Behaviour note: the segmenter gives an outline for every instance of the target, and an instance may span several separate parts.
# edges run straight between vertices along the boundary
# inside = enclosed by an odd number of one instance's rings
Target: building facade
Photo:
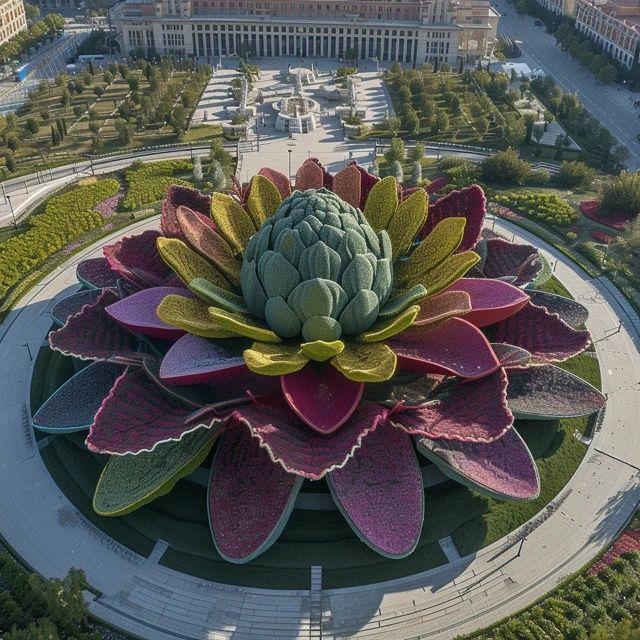
[[[576,0],[538,0],[538,3],[545,8],[557,14],[572,16],[574,15],[575,11]]]
[[[25,30],[27,26],[23,2],[23,0],[4,0],[0,5],[0,44],[4,43],[21,31]]]
[[[485,0],[325,0],[312,2],[303,0],[126,0],[112,10],[112,22],[116,25],[125,53],[141,50],[191,57],[214,63],[219,57],[237,54],[264,57],[296,56],[301,58],[376,59],[381,62],[398,62],[419,65],[425,62],[455,64],[459,56],[472,59],[485,54],[489,43],[494,44],[498,15]],[[458,17],[461,5],[469,4],[461,24]]]

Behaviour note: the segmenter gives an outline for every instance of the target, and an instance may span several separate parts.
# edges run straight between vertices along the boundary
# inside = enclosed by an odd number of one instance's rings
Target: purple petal
[[[178,185],[171,185],[167,192],[167,196],[162,204],[161,213],[161,229],[163,234],[167,237],[183,238],[180,228],[175,216],[176,210],[178,206],[183,206],[208,217],[210,213],[211,203],[210,197],[195,189]]]
[[[301,370],[281,377],[282,391],[287,402],[296,415],[314,430],[324,434],[333,432],[345,423],[357,408],[364,389],[364,383],[355,382],[346,378],[331,365],[311,362]]]
[[[384,424],[371,433],[349,463],[342,468],[333,471],[326,477],[333,496],[339,508],[360,539],[377,552],[387,557],[398,558],[408,555],[415,549],[421,532],[424,514],[424,495],[421,472],[414,453],[410,438],[401,431]]]
[[[110,289],[105,289],[94,304],[83,307],[79,313],[69,318],[62,328],[49,334],[49,343],[51,348],[65,354],[85,360],[104,360],[123,363],[141,363],[142,355],[138,351],[136,338],[117,323],[107,314],[105,308],[119,299],[115,292]]]
[[[76,269],[76,277],[82,284],[90,288],[95,288],[99,289],[108,288],[114,288],[117,286],[118,274],[111,269],[106,259],[101,257],[84,260],[79,263]]]
[[[40,408],[33,417],[32,421],[34,427],[43,431],[56,433],[77,431],[89,429],[102,402],[113,386],[116,380],[124,371],[123,366],[111,363],[101,362],[94,362],[77,373],[60,387]]]
[[[84,289],[66,297],[55,304],[51,311],[52,318],[57,325],[64,325],[68,318],[80,312],[83,306],[94,304],[102,292],[101,289]]]
[[[440,324],[422,327],[418,329],[410,329],[387,341],[387,343],[397,355],[399,368],[428,373],[458,376],[471,379],[486,376],[499,368],[499,363],[489,343],[483,333],[472,324],[461,318],[451,318]]]
[[[529,302],[521,311],[496,325],[496,342],[503,342],[523,348],[531,353],[533,362],[542,363],[563,361],[584,351],[590,343],[590,335],[588,331],[576,331],[560,319],[558,315],[548,313],[544,308],[533,305]]]
[[[193,414],[191,409],[163,394],[159,388],[147,375],[143,369],[137,368],[133,370],[129,369],[118,378],[108,396],[104,399],[91,427],[86,442],[89,449],[95,452],[119,455],[153,450],[158,444],[172,440],[179,440],[187,433],[203,425],[209,427],[220,420],[202,413]]]
[[[454,191],[436,201],[429,209],[427,220],[421,232],[420,237],[425,238],[441,220],[450,217],[466,217],[466,224],[463,239],[457,251],[461,252],[474,248],[480,238],[486,209],[486,199],[482,190],[478,185],[463,188],[459,191]]]
[[[549,313],[558,314],[562,320],[572,327],[575,328],[586,323],[588,316],[588,311],[583,305],[570,298],[550,293],[544,291],[528,290],[531,300],[534,305],[546,308]]]
[[[438,466],[445,475],[463,484],[471,489],[498,499],[525,500],[532,500],[538,497],[540,489],[538,472],[534,461],[526,445],[515,429],[509,429],[504,436],[488,444],[421,438],[417,440],[418,450]]]
[[[208,507],[211,531],[216,548],[223,558],[235,563],[247,562],[262,553],[274,543],[288,520],[302,482],[301,478],[284,471],[280,465],[272,463],[267,454],[243,427],[238,426],[228,428],[222,438],[212,466],[209,487]]]
[[[545,365],[536,367],[522,368],[510,368],[507,372],[509,383],[507,391],[507,398],[509,406],[517,418],[530,419],[554,419],[584,416],[600,410],[606,402],[600,391],[582,379],[563,369],[552,365]]]
[[[172,277],[172,272],[159,255],[156,246],[156,240],[161,234],[153,229],[138,235],[124,238],[104,248],[104,254],[112,270],[120,276],[138,287],[143,288],[162,286]]]
[[[370,403],[359,406],[348,421],[334,433],[325,435],[311,429],[296,416],[279,395],[259,405],[248,405],[235,411],[232,417],[245,425],[267,451],[271,459],[289,472],[314,480],[322,478],[328,471],[343,466],[361,445],[364,438],[376,429],[382,421],[386,420],[389,410],[379,405]]]
[[[509,317],[524,307],[529,300],[529,296],[522,290],[505,282],[483,278],[461,278],[446,291],[462,291],[470,295],[471,305],[471,311],[464,314],[465,320],[478,327],[488,326]]]
[[[166,354],[161,364],[160,373],[161,378],[166,382],[174,384],[192,384],[204,382],[246,371],[243,355],[243,351],[246,346],[246,342],[227,339],[214,342],[198,336],[187,334],[176,341]]]
[[[177,329],[161,320],[156,313],[157,307],[167,295],[175,294],[190,297],[194,296],[183,288],[161,287],[154,287],[137,292],[106,307],[106,312],[116,321],[127,329],[131,331],[163,339],[176,340],[185,334],[183,330]]]
[[[484,274],[490,278],[498,278],[510,276],[514,278],[514,285],[524,284],[532,280],[542,267],[542,262],[539,257],[538,250],[530,245],[516,244],[498,237],[487,239],[486,243],[487,253],[483,269]]]
[[[264,167],[258,171],[258,175],[264,176],[276,186],[280,193],[282,199],[284,199],[291,195],[291,184],[289,178],[284,174],[268,167]]]

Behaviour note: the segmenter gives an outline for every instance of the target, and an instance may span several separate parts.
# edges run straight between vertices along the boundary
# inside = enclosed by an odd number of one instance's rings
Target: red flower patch
[[[600,202],[596,200],[585,200],[580,203],[580,210],[585,216],[595,221],[620,231],[624,231],[628,223],[634,216],[624,213],[618,213],[611,215],[603,216],[599,215]]]
[[[594,564],[587,572],[588,575],[595,575],[610,565],[619,557],[625,553],[636,551],[640,551],[640,530],[628,530],[623,533],[600,561]]]
[[[604,244],[609,244],[615,240],[615,236],[612,235],[602,230],[598,229],[592,229],[591,234],[592,238],[598,242]]]

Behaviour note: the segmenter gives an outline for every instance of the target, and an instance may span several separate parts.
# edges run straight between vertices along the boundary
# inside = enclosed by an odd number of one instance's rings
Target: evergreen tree
[[[223,191],[226,187],[226,178],[220,162],[219,160],[214,159],[211,164],[211,177],[212,187],[213,191]]]

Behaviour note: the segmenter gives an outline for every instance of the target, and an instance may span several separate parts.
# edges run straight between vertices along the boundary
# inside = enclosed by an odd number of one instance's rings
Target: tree
[[[89,122],[88,126],[89,130],[92,134],[98,134],[101,128],[101,123],[96,120],[94,120]]]
[[[425,151],[425,144],[418,141],[410,152],[409,156],[411,160],[415,162],[419,162],[424,157]]]
[[[6,144],[9,149],[13,152],[17,151],[20,146],[20,142],[18,138],[17,137],[12,135],[7,138]]]
[[[59,135],[57,130],[52,124],[51,129],[51,138],[52,146],[55,146],[54,147],[58,145],[60,141],[59,139]]]
[[[27,2],[24,2],[25,17],[29,22],[36,20],[40,17],[40,10],[38,6],[31,4]]]
[[[547,110],[545,110],[543,115],[544,119],[544,130],[546,133],[548,129],[548,125],[555,120],[555,118],[551,112]]]
[[[530,144],[532,136],[534,126],[536,122],[536,118],[534,114],[530,113],[526,113],[524,116],[524,122],[526,129],[525,144]]]
[[[128,84],[130,91],[138,91],[139,89],[139,82],[137,78],[132,77],[128,79]]]
[[[223,167],[229,167],[232,162],[232,157],[224,148],[222,141],[218,138],[213,140],[211,146],[210,152],[210,156],[212,163],[217,162]],[[212,170],[213,172],[213,165]]]
[[[610,158],[612,162],[614,170],[620,167],[624,166],[625,162],[629,159],[630,154],[629,150],[627,146],[623,144],[616,144],[612,149],[610,153]]]
[[[92,153],[97,155],[101,153],[104,149],[104,142],[102,137],[97,135],[93,135],[91,141],[91,145]]]
[[[422,173],[422,166],[420,162],[416,161],[413,166],[412,171],[412,181],[415,186],[420,186],[423,180]]]
[[[117,134],[117,140],[118,144],[122,146],[126,146],[130,144],[131,140],[131,132],[128,124],[125,120],[121,119],[116,119],[114,124]]]
[[[202,182],[203,178],[203,171],[200,156],[195,156],[193,164],[193,172],[194,178],[197,183]]]
[[[443,110],[439,110],[436,115],[433,123],[431,129],[432,133],[437,134],[448,129],[450,124],[448,114]]]
[[[584,188],[588,188],[595,177],[595,172],[587,165],[583,162],[576,161],[570,162],[565,161],[562,164],[555,180],[557,185],[563,188],[572,189],[577,187]]]
[[[215,159],[211,163],[211,176],[212,190],[218,192],[223,191],[226,187],[226,178],[220,162]]]
[[[600,184],[599,191],[601,205],[600,212],[605,215],[612,214],[624,214],[636,216],[640,211],[640,171],[632,172],[623,171],[617,176],[611,176],[608,180],[604,181]]]
[[[482,115],[475,120],[475,127],[479,134],[483,135],[487,133],[490,125],[488,118],[486,116]]]
[[[401,126],[401,120],[396,116],[390,116],[386,118],[385,125],[393,137],[397,136]]]
[[[69,90],[66,87],[62,92],[60,100],[63,107],[67,108],[70,104],[71,99]]]
[[[617,80],[618,72],[615,66],[608,64],[600,69],[597,76],[599,81],[605,84],[611,84]]]
[[[559,134],[556,138],[554,145],[555,149],[554,155],[554,159],[559,161],[563,160],[565,136],[563,134]]]
[[[16,168],[16,161],[14,156],[13,153],[8,153],[6,154],[5,155],[5,160],[6,166],[8,171],[12,173],[15,172]]]
[[[117,65],[117,70],[123,80],[127,80],[128,74],[129,76],[129,68],[126,64],[122,63],[121,63]]]
[[[104,93],[104,89],[101,87],[100,86],[96,86],[94,89],[94,93],[99,99]]]
[[[526,161],[522,160],[514,149],[510,148],[483,159],[481,166],[481,173],[482,179],[488,182],[493,182],[507,184],[522,185],[531,172],[531,167]]]
[[[35,135],[39,131],[40,125],[37,119],[31,117],[26,120],[25,125],[25,129],[28,135]]]
[[[106,71],[103,75],[103,80],[106,84],[110,84],[114,79],[114,75],[110,71]]]
[[[544,135],[544,128],[542,124],[536,123],[533,128],[533,132],[532,132],[537,144],[535,150],[536,156],[539,156],[541,151],[540,143]]]
[[[411,109],[406,115],[404,119],[404,124],[405,130],[409,133],[414,135],[418,133],[420,128],[420,119],[417,114],[415,110]]]
[[[385,152],[384,156],[386,161],[390,164],[396,161],[402,162],[405,158],[405,151],[404,142],[399,138],[393,138],[390,142],[389,149]]]
[[[402,165],[398,160],[394,160],[396,161],[392,162],[389,175],[394,176],[398,183],[402,183],[404,179],[404,173]]]

